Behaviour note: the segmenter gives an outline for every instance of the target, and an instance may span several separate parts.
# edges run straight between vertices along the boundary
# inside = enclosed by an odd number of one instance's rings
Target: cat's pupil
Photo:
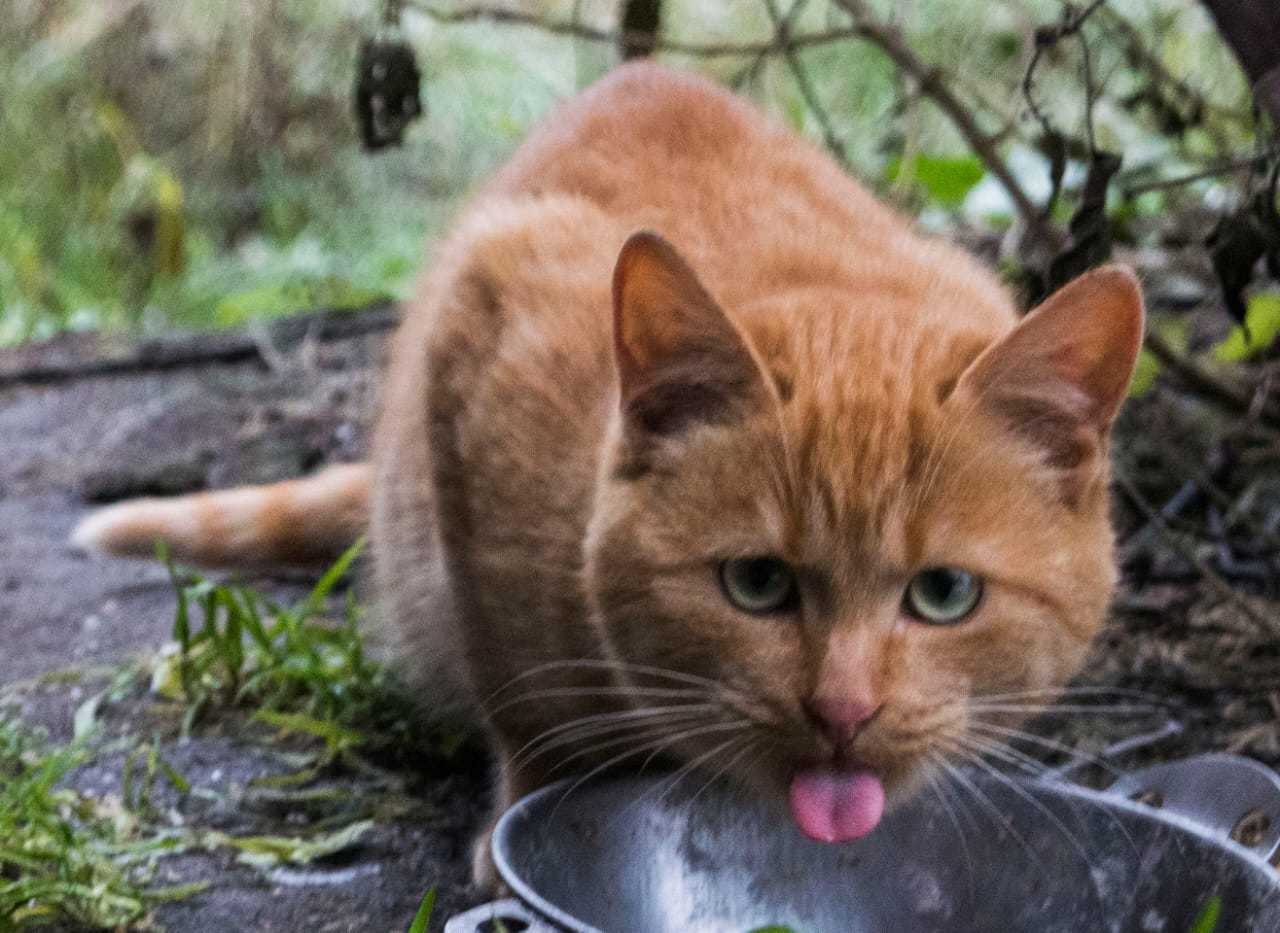
[[[779,561],[761,558],[747,560],[743,572],[748,589],[758,593],[769,593],[780,584],[783,572]]]
[[[948,570],[936,570],[922,574],[921,587],[923,594],[928,601],[935,604],[944,605],[950,603],[957,589],[961,585],[958,575]]]

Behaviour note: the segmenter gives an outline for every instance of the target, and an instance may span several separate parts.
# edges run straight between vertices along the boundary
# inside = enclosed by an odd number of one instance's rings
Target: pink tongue
[[[883,786],[875,774],[865,771],[847,773],[821,770],[799,772],[792,780],[789,796],[791,813],[796,823],[804,834],[818,841],[830,843],[857,839],[871,832],[878,824],[883,814],[885,799]]]

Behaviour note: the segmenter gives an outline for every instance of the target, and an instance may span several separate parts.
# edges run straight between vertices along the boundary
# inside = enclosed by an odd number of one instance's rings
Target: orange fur
[[[163,541],[174,558],[214,567],[241,567],[277,565],[309,565],[332,560],[353,543],[367,526],[370,469],[364,464],[334,466],[310,477],[259,487],[248,487],[171,498],[135,500],[102,509],[79,524],[72,535],[73,542],[85,549],[130,556],[153,556],[158,541]]]
[[[1112,266],[1072,283],[1021,322],[998,279],[958,249],[920,235],[817,151],[711,83],[648,64],[626,65],[558,110],[479,194],[437,253],[395,340],[375,446],[371,525],[384,619],[401,638],[400,661],[427,686],[461,691],[487,722],[501,768],[498,806],[563,774],[642,762],[653,752],[732,776],[771,795],[800,767],[834,760],[872,769],[899,800],[979,722],[1013,722],[1020,715],[982,711],[982,696],[1029,691],[1042,702],[1075,670],[1103,618],[1114,582],[1108,510],[1107,435],[1141,340],[1141,302],[1133,275]],[[757,617],[733,608],[716,580],[722,560],[772,554],[796,568],[800,599],[784,616]],[[981,575],[985,594],[971,617],[955,626],[928,626],[903,614],[903,590],[915,572],[944,564]],[[828,708],[876,708],[880,712],[846,745],[835,744],[808,712],[816,700]]]

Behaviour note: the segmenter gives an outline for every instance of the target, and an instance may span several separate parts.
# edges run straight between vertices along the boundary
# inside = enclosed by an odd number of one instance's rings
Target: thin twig
[[[1192,112],[1208,113],[1212,111],[1251,127],[1253,122],[1251,115],[1246,111],[1220,105],[1211,101],[1185,80],[1170,72],[1158,55],[1146,46],[1142,32],[1112,7],[1105,7],[1099,14],[1105,23],[1123,34],[1126,49],[1134,66],[1152,78],[1154,83],[1165,86],[1173,91],[1172,98],[1189,104]]]
[[[473,6],[447,9],[419,0],[406,0],[407,4],[437,22],[455,24],[482,21],[534,28],[554,34],[613,44],[628,40],[650,39],[647,33],[631,34],[623,30],[598,28],[574,21],[545,17],[517,10],[485,6]],[[781,51],[774,40],[762,42],[698,43],[659,37],[653,50],[707,58],[768,55]],[[789,48],[797,49],[860,38],[860,30],[852,26],[789,36]]]
[[[848,165],[848,156],[843,143],[835,132],[829,116],[818,97],[809,75],[802,62],[796,49],[791,45],[789,21],[792,14],[806,0],[798,0],[784,17],[774,0],[765,0],[765,4],[774,26],[777,45],[782,49],[785,58],[807,107],[814,115],[822,132],[826,146],[839,160],[843,165]]]
[[[1175,351],[1161,335],[1153,331],[1146,335],[1145,346],[1167,370],[1203,399],[1236,414],[1249,414],[1254,403],[1254,393],[1243,388],[1239,388],[1210,373],[1191,359]],[[1271,407],[1263,407],[1257,416],[1260,422],[1272,428],[1280,428],[1280,416]]]
[[[1256,169],[1266,158],[1255,154],[1244,157],[1236,157],[1217,162],[1195,172],[1167,179],[1161,179],[1122,187],[1121,191],[1124,198],[1129,199],[1150,191],[1167,190],[1243,169]],[[1144,167],[1144,171],[1157,166]]]
[[[1084,114],[1087,141],[1091,157],[1097,158],[1098,153],[1094,126],[1093,111],[1098,91],[1094,84],[1092,58],[1087,39],[1082,27],[1083,21],[1092,11],[1097,9],[1105,0],[1098,1],[1083,14],[1077,27],[1077,33],[1081,50],[1082,64],[1086,100]]]
[[[994,139],[980,128],[971,112],[955,95],[939,70],[927,65],[916,56],[897,29],[875,19],[862,0],[835,0],[851,16],[857,36],[877,46],[899,69],[913,78],[923,95],[927,97],[947,116],[970,147],[1008,194],[1022,220],[1032,234],[1055,249],[1062,245],[1062,234],[1047,222],[998,153]]]
[[[1280,633],[1280,616],[1269,617],[1260,610],[1247,598],[1236,590],[1189,546],[1174,533],[1160,513],[1145,496],[1123,470],[1116,466],[1113,470],[1115,481],[1130,501],[1180,556],[1189,563],[1206,582],[1225,599],[1238,608],[1257,628],[1259,634],[1272,638]]]
[[[775,27],[774,39],[775,47],[768,51],[757,54],[747,66],[739,71],[729,82],[734,89],[739,89],[747,82],[755,79],[764,65],[770,59],[770,54],[779,51],[777,44],[782,41],[783,31]],[[796,0],[783,18],[783,23],[787,28],[787,34],[797,18],[807,5],[808,0]]]
[[[1021,87],[1023,97],[1030,111],[1041,127],[1046,138],[1060,135],[1039,107],[1034,98],[1034,76],[1044,50],[1053,47],[1065,37],[1079,33],[1087,19],[1104,4],[1107,0],[1094,0],[1088,8],[1076,15],[1072,15],[1074,11],[1069,7],[1064,9],[1062,21],[1055,26],[1037,28],[1035,34],[1033,52],[1024,74]],[[1086,91],[1088,97],[1086,117],[1089,127],[1090,151],[1094,152],[1091,118],[1092,99],[1091,88],[1087,86]],[[1088,60],[1086,47],[1086,65]]]

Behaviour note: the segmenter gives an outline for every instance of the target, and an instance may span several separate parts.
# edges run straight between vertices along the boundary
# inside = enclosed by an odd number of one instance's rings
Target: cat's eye
[[[904,605],[907,612],[921,621],[934,624],[949,624],[961,621],[975,609],[981,597],[982,585],[980,578],[964,570],[948,567],[933,567],[918,573],[909,583],[904,598]]]
[[[790,566],[780,559],[766,555],[726,560],[720,566],[720,580],[727,598],[737,608],[752,614],[765,614],[780,611],[790,607],[797,595],[795,576]]]

